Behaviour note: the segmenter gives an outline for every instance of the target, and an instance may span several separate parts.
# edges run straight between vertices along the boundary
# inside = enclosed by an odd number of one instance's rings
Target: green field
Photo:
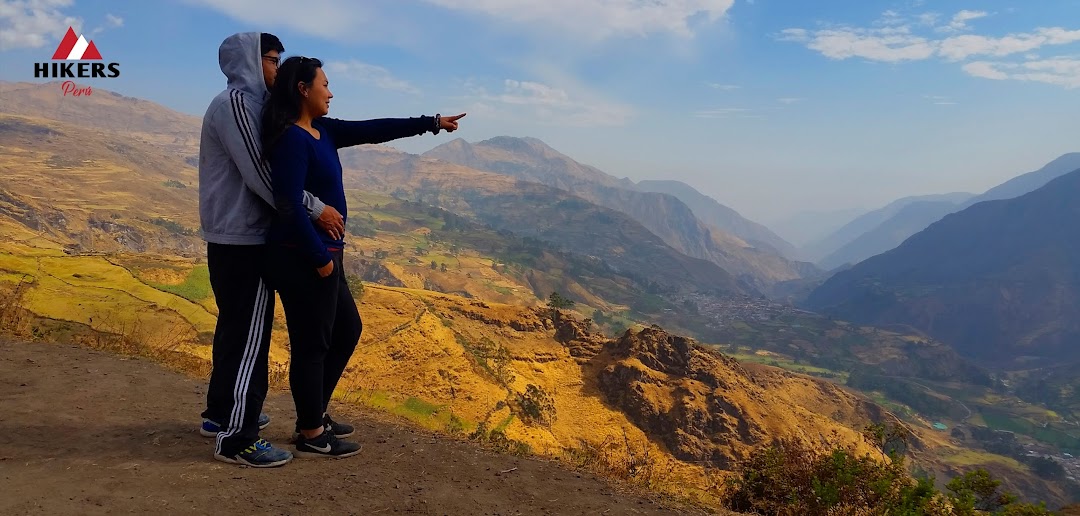
[[[442,430],[453,429],[457,431],[468,431],[476,427],[475,423],[464,421],[453,412],[448,405],[437,405],[412,396],[402,400],[402,396],[387,391],[377,390],[356,390],[348,392],[334,394],[344,402],[362,404],[372,408],[404,418],[430,430]]]
[[[155,288],[137,279],[126,269],[116,265],[99,256],[68,256],[53,250],[38,249],[24,254],[0,253],[0,268],[8,279],[32,277],[34,282],[25,299],[25,308],[38,315],[57,320],[88,324],[95,329],[108,332],[128,332],[138,330],[149,335],[173,335],[190,329],[197,333],[212,331],[217,319],[202,306],[189,300]]]
[[[716,346],[721,352],[740,361],[768,365],[795,372],[812,376],[833,379],[841,383],[847,380],[848,373],[802,363],[797,363],[790,358],[773,353],[761,354],[742,347],[734,349],[721,346]]]
[[[209,298],[212,294],[209,275],[209,271],[207,265],[201,265],[193,268],[183,283],[177,285],[173,285],[148,282],[149,285],[157,289],[177,295],[196,303],[201,303]]]

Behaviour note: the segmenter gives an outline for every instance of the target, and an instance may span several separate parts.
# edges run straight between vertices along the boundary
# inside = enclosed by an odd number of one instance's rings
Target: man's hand
[[[321,267],[317,268],[317,272],[321,278],[325,278],[329,276],[333,272],[334,268],[334,264],[333,259],[325,265]]]
[[[321,229],[334,239],[341,239],[344,235],[344,228],[343,217],[336,209],[327,204],[316,222]]]
[[[440,117],[440,129],[448,132],[452,132],[458,129],[458,120],[467,115],[463,113],[458,115],[449,117]]]

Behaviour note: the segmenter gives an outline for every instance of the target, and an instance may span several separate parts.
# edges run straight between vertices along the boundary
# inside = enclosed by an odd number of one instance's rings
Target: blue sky
[[[457,136],[476,141],[499,135],[535,136],[576,159],[623,178],[682,180],[754,219],[768,223],[795,212],[877,207],[902,196],[955,191],[980,192],[1069,151],[1078,151],[1076,111],[1080,89],[1080,3],[1073,0],[1005,1],[903,0],[893,1],[831,0],[410,0],[393,1],[309,0],[184,0],[174,1],[0,0],[0,80],[33,81],[33,63],[48,60],[69,24],[94,41],[106,61],[121,62],[121,78],[79,81],[198,115],[225,83],[216,63],[217,44],[232,32],[256,30],[276,33],[285,43],[287,55],[296,53],[323,58],[335,97],[331,113],[344,119],[468,112],[459,133],[402,140],[394,146],[419,153]]]

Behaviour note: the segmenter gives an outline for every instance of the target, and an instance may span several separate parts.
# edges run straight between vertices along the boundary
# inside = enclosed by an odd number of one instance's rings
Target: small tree
[[[442,263],[441,265],[440,263],[440,271],[444,273],[447,272],[447,267],[446,263]]]
[[[547,306],[553,309],[571,309],[575,304],[575,302],[562,296],[559,292],[555,291],[549,295]]]
[[[430,268],[435,271],[438,267],[438,265],[436,261],[434,260],[432,260],[430,264]]]
[[[953,494],[950,498],[957,512],[961,514],[976,514],[974,510],[985,511],[996,511],[1017,501],[1017,496],[999,491],[1000,481],[995,479],[984,469],[977,469],[967,473],[962,476],[953,478],[946,486]]]
[[[364,285],[360,277],[352,274],[347,274],[346,277],[350,292],[355,301],[362,299],[364,292]]]
[[[549,296],[547,305],[550,310],[552,321],[556,323],[558,322],[559,310],[572,308],[575,304],[574,301],[564,297],[556,291],[553,291]]]

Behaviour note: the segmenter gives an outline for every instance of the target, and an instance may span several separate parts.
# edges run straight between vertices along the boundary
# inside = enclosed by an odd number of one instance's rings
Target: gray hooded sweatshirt
[[[226,38],[219,48],[219,66],[228,79],[227,88],[213,99],[204,116],[201,134],[199,164],[201,230],[204,240],[211,243],[234,245],[257,245],[266,243],[267,235],[273,216],[274,203],[269,165],[262,158],[260,132],[261,113],[264,101],[268,95],[262,71],[261,35],[257,32],[236,34]],[[320,216],[325,206],[319,199],[304,192],[304,204],[312,220]]]

